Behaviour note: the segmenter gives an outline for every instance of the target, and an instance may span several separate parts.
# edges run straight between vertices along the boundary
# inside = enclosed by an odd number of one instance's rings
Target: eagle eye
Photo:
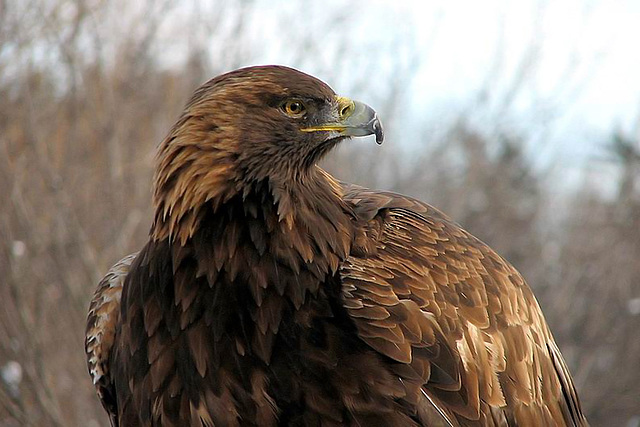
[[[282,103],[281,106],[282,111],[287,115],[293,118],[300,118],[306,114],[307,109],[304,103],[297,99],[291,99],[293,100],[288,100]]]

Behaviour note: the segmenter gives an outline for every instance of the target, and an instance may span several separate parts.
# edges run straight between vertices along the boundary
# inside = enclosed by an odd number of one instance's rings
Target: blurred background
[[[640,426],[640,50],[640,3],[634,0],[408,1],[331,1],[298,3],[282,1],[56,0],[0,0],[0,426],[108,426],[86,371],[83,348],[84,322],[89,300],[99,279],[114,262],[145,244],[149,225],[154,151],[196,87],[215,75],[241,66],[269,63],[288,64],[321,78],[340,93],[371,104],[386,123],[387,139],[380,149],[370,139],[345,143],[324,162],[339,179],[409,194],[437,206],[513,262],[534,289],[573,374],[589,419],[594,426]]]

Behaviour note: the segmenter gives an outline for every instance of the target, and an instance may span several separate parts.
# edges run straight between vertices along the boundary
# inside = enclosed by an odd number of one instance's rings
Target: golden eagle
[[[532,293],[520,274],[494,251],[431,206],[408,197],[340,183],[315,164],[338,143],[354,136],[374,135],[382,143],[382,129],[375,111],[366,105],[337,95],[327,84],[294,69],[278,66],[243,68],[212,79],[198,89],[158,150],[153,199],[155,213],[148,241],[141,251],[118,262],[98,285],[88,316],[86,347],[89,371],[113,426],[357,425],[361,426],[462,425],[587,425],[570,374]]]

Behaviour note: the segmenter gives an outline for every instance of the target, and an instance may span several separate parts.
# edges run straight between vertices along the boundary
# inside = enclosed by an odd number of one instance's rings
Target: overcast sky
[[[527,47],[533,43],[540,44],[533,90],[541,97],[553,97],[554,91],[563,90],[563,84],[581,84],[578,96],[566,100],[574,106],[572,114],[577,118],[584,114],[595,127],[608,127],[616,123],[630,125],[640,112],[640,1],[632,0],[587,1],[575,0],[548,1],[530,0],[507,1],[489,0],[478,2],[455,0],[422,2],[417,0],[403,7],[413,19],[420,40],[429,40],[430,26],[420,24],[422,16],[440,16],[436,37],[427,53],[429,60],[420,81],[428,90],[438,92],[446,87],[447,94],[465,96],[466,92],[479,86],[487,70],[491,68],[498,50],[503,49],[503,61],[507,72],[502,76],[507,78],[522,56]],[[572,80],[563,83],[562,78],[568,67],[573,67]]]

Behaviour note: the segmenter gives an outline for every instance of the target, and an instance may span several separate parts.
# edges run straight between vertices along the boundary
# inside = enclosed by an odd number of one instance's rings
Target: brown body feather
[[[497,254],[430,206],[403,196],[341,185],[307,159],[320,156],[334,140],[303,140],[300,131],[267,108],[280,102],[278,96],[325,100],[330,109],[333,92],[323,83],[288,68],[264,67],[240,71],[215,79],[198,92],[160,149],[155,197],[156,215],[149,242],[134,259],[122,260],[100,285],[92,302],[87,331],[88,362],[102,402],[117,426],[354,425],[586,425],[572,381],[532,293],[520,275]]]

